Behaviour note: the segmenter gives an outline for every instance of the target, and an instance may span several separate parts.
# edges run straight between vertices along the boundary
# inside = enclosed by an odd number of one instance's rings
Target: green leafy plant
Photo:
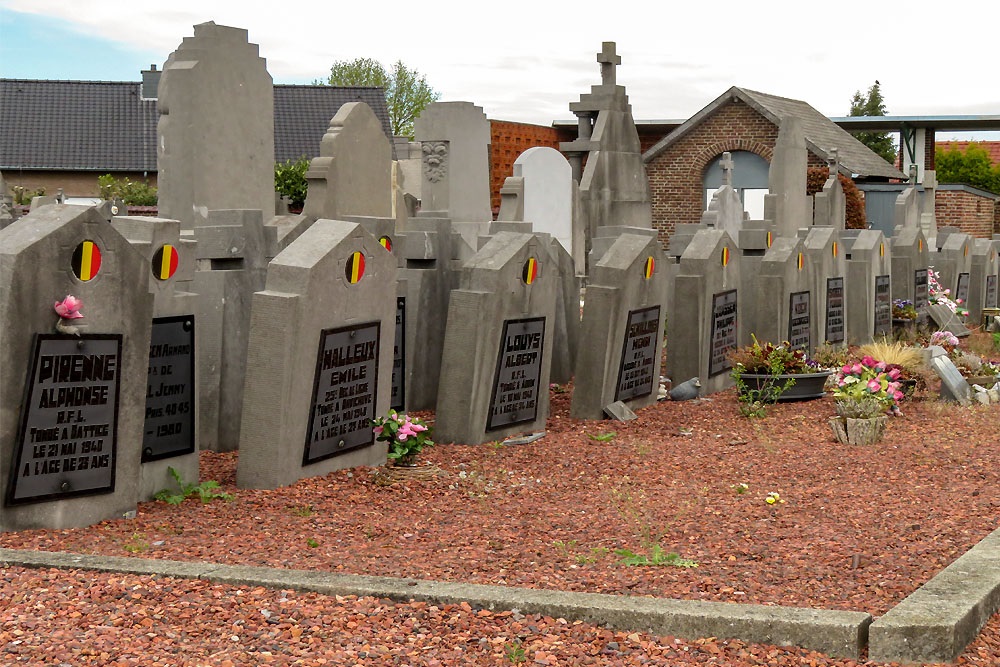
[[[795,379],[789,375],[819,372],[818,363],[809,358],[804,350],[793,348],[787,340],[777,345],[769,342],[762,343],[752,334],[752,344],[731,350],[727,355],[732,365],[730,373],[736,385],[741,415],[748,418],[765,416],[767,405],[776,402],[782,394],[795,384]],[[744,375],[753,375],[766,376],[748,382]]]
[[[741,495],[747,492],[749,488],[747,483],[740,483],[734,484],[731,487],[737,495]]]
[[[607,547],[592,547],[589,554],[579,554],[575,556],[575,562],[578,564],[592,564],[605,557],[610,551]]]
[[[124,545],[125,550],[130,553],[141,553],[147,551],[150,545],[146,540],[145,534],[141,533],[134,533]]]
[[[44,187],[41,187],[35,190],[30,190],[22,186],[14,186],[11,188],[14,205],[30,205],[32,199],[37,196],[44,196],[46,191]]]
[[[304,517],[308,517],[312,515],[314,511],[312,505],[305,504],[305,505],[294,506],[291,510],[295,516]]]
[[[525,649],[520,640],[516,640],[505,645],[505,659],[513,664],[518,664],[527,661],[526,653]]]
[[[387,458],[398,463],[409,463],[426,447],[433,446],[434,442],[430,439],[431,429],[421,419],[413,419],[404,413],[398,413],[394,410],[390,410],[386,416],[372,420],[372,425],[377,440],[387,442],[388,446]]]
[[[648,554],[636,553],[628,549],[617,549],[613,552],[620,557],[623,564],[630,566],[669,566],[689,568],[699,567],[697,561],[680,557],[676,552],[665,552],[659,544],[652,544]]]
[[[307,546],[311,548],[315,548],[319,546],[319,542],[313,538],[308,538],[306,541]]]
[[[608,442],[615,438],[618,433],[614,431],[603,433],[593,435],[595,434],[588,434],[588,438],[595,441],[600,442]]]
[[[158,202],[158,196],[156,187],[150,186],[148,182],[134,182],[127,178],[117,179],[108,173],[98,177],[98,188],[100,197],[105,200],[119,199],[128,205],[139,206],[156,206]]]
[[[308,183],[306,175],[311,162],[304,156],[295,161],[287,160],[283,163],[277,162],[274,167],[275,191],[288,200],[290,207],[301,209],[307,197]]]
[[[214,499],[220,499],[226,501],[232,501],[233,495],[225,492],[218,491],[219,483],[212,480],[207,480],[197,484],[184,482],[179,472],[172,467],[168,467],[168,471],[177,484],[178,490],[164,489],[154,495],[155,499],[173,505],[178,505],[189,497],[198,496],[204,504]]]

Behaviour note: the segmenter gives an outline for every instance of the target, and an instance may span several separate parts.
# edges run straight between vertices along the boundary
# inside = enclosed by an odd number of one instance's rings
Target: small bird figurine
[[[677,401],[690,400],[698,398],[701,386],[700,379],[696,376],[670,389],[669,395],[672,400]]]

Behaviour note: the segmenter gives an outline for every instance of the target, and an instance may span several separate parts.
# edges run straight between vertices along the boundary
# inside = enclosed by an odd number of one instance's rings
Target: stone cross
[[[722,170],[723,175],[722,180],[723,186],[732,186],[733,178],[733,173],[734,163],[730,152],[724,152],[719,164]]]
[[[621,64],[621,57],[616,54],[616,42],[602,42],[602,51],[597,54],[597,60],[601,65],[602,85],[616,85],[616,66]]]
[[[915,164],[911,164],[909,168],[909,184],[915,185],[917,182],[918,166]]]
[[[830,176],[835,176],[839,173],[838,158],[838,149],[834,147],[829,150],[828,155],[826,160]]]

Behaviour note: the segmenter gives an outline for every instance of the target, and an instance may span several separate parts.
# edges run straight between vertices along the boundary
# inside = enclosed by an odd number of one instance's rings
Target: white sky
[[[398,59],[424,74],[443,100],[468,100],[482,107],[489,118],[549,125],[555,119],[573,119],[567,105],[601,81],[595,56],[603,41],[615,41],[622,60],[617,82],[626,87],[636,120],[688,118],[733,85],[805,101],[828,116],[847,116],[852,94],[879,80],[890,115],[1000,114],[1000,90],[996,78],[997,50],[988,30],[1000,24],[1000,1],[834,3],[717,1],[700,3],[579,1],[559,3],[517,0],[485,5],[466,1],[303,2],[91,0],[0,0],[0,17],[9,27],[11,19],[69,34],[44,45],[19,44],[10,27],[0,38],[0,76],[18,78],[113,80],[138,80],[140,69],[163,62],[197,23],[208,21],[247,29],[276,83],[308,83],[327,74],[333,61],[369,56],[388,65]],[[82,53],[59,54],[78,37],[97,41]],[[73,75],[66,75],[68,62],[74,63]]]

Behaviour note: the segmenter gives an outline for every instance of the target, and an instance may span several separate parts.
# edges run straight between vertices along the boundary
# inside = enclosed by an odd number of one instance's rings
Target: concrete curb
[[[870,626],[869,660],[885,662],[952,662],[974,640],[987,621],[1000,607],[1000,528],[989,535]]]
[[[0,549],[0,564],[36,568],[51,567],[199,579],[225,584],[283,588],[325,594],[370,596],[400,601],[419,600],[440,603],[468,602],[471,606],[493,610],[511,610],[587,622],[619,630],[640,631],[690,638],[715,637],[786,646],[793,645],[839,657],[857,659],[867,643],[872,618],[868,613],[772,606],[581,593],[353,575],[342,575],[325,572],[222,565],[210,563]]]

